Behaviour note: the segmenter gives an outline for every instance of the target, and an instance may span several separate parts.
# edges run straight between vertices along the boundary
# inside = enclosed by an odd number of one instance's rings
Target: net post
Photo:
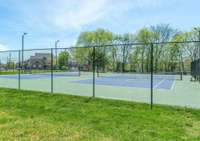
[[[21,90],[21,51],[19,49],[18,54],[18,90]]]
[[[96,64],[95,65],[96,61],[95,60],[96,56],[95,58],[96,54],[95,51],[96,53],[95,46],[93,46],[93,68],[92,66],[93,70],[93,96],[91,97],[95,98],[95,70],[96,72],[95,68]]]
[[[24,63],[24,36],[22,34],[22,47],[21,51],[22,55],[21,53],[22,57],[21,55],[21,62],[22,72],[24,75],[24,65],[23,67]]]
[[[180,60],[179,64],[180,72],[180,79],[182,82],[183,78],[183,63],[181,53],[180,56]]]
[[[181,74],[180,79],[183,80],[183,71],[181,71],[181,72],[180,76]]]
[[[51,93],[53,93],[53,87],[54,89],[53,83],[54,85],[53,80],[53,48],[51,48]]]
[[[154,67],[153,58],[154,60],[153,52],[153,43],[151,43],[151,49],[150,47],[151,53],[151,64],[150,62],[151,68],[151,109],[153,109],[153,65]]]
[[[78,72],[79,78],[81,75],[81,68],[79,64],[78,66]]]

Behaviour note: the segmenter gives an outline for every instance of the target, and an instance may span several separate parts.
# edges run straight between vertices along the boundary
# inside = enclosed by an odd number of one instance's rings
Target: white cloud
[[[54,24],[60,27],[66,28],[67,27],[73,27],[78,28],[84,25],[86,25],[95,22],[99,20],[103,20],[105,15],[113,14],[113,11],[117,13],[123,12],[127,11],[131,9],[142,8],[151,8],[156,7],[160,5],[160,0],[91,0],[75,0],[75,2],[68,2],[64,1],[57,7],[55,11],[52,11],[52,13],[49,11],[47,15],[49,21]],[[65,5],[69,4],[73,3],[74,7],[68,8],[70,9],[65,8]]]
[[[112,30],[122,31],[131,27],[132,25],[131,21],[132,19],[129,14],[137,11],[137,8],[152,8],[158,6],[160,0],[72,0],[58,0],[54,1],[44,0],[41,1],[37,0],[33,1],[21,0],[19,4],[19,0],[12,0],[7,6],[12,9],[13,14],[15,18],[14,18],[5,25],[10,25],[9,30],[13,28],[15,29],[15,32],[21,33],[25,31],[29,33],[30,35],[27,40],[35,40],[29,43],[32,45],[33,44],[38,47],[41,46],[52,46],[53,42],[58,39],[62,40],[64,46],[75,44],[78,34],[83,30],[90,30],[99,27],[104,28]],[[126,21],[129,20],[129,23]]]
[[[54,1],[50,3],[49,1],[41,1],[39,5],[36,2],[34,3],[27,2],[27,1],[20,5],[18,5],[19,11],[21,11],[22,16],[21,19],[22,19],[24,24],[27,25],[32,28],[34,26],[32,25],[43,28],[54,27],[63,30],[71,28],[78,29],[85,25],[92,23],[104,17],[105,11],[104,7],[105,8],[108,2],[108,0],[76,0],[72,1],[66,0],[57,0],[59,1]]]
[[[67,10],[67,9],[56,12],[52,14],[53,16],[52,18],[50,15],[49,19],[53,24],[59,26],[57,27],[65,28],[69,27],[76,28],[81,28],[81,26],[89,24],[94,22],[102,18],[103,18],[104,14],[106,14],[104,9],[106,6],[107,1],[105,0],[92,0],[94,1],[88,0],[83,0],[77,4],[77,7],[72,8],[74,9]]]
[[[65,0],[49,1],[45,0],[40,2],[35,2],[25,1],[19,5],[18,5],[21,9],[21,11],[24,16],[22,19],[25,24],[29,25],[30,29],[31,28],[35,26],[40,27],[44,29],[47,28],[47,29],[51,28],[53,31],[53,28],[62,30],[73,29],[78,30],[82,28],[80,27],[87,25],[92,24],[99,21],[104,21],[104,17],[108,16],[112,17],[112,14],[122,13],[127,11],[130,10],[134,10],[138,8],[154,8],[159,6],[162,4],[163,0],[72,0],[74,1],[69,0]]]
[[[4,45],[0,43],[0,51],[4,51],[7,50],[7,47]]]

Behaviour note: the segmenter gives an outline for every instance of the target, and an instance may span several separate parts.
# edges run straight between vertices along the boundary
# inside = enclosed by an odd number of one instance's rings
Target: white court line
[[[152,87],[154,88],[158,88],[158,86],[159,86],[167,79],[162,79],[161,81],[154,86]]]
[[[159,88],[159,86],[163,83],[164,83],[165,80],[166,80],[168,79],[163,79],[162,80],[158,82],[155,86],[152,87],[155,88]],[[175,86],[175,80],[173,80],[173,83],[170,89],[171,90],[173,90]],[[126,79],[125,82],[132,82],[132,79]],[[165,90],[165,89],[164,88],[164,90]]]
[[[175,86],[175,82],[177,81],[173,80],[173,84],[172,85],[171,90],[173,90]]]
[[[126,79],[125,82],[132,82],[134,80],[132,79]]]

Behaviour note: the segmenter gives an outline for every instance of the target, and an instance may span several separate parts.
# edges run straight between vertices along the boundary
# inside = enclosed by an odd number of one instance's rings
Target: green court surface
[[[153,99],[155,104],[160,104],[180,106],[185,106],[195,108],[200,108],[200,84],[197,82],[190,82],[191,76],[184,76],[182,81],[180,80],[175,80],[172,88],[166,90],[158,89],[154,89],[154,95]],[[96,85],[95,89],[95,93],[96,97],[112,99],[116,99],[132,101],[140,102],[145,103],[150,103],[150,88],[125,87],[121,86],[100,85]],[[81,77],[74,76],[66,77],[68,76],[62,77],[56,77],[53,79],[54,85],[53,91],[56,93],[61,93],[73,95],[88,96],[92,96],[93,92],[93,84],[87,84],[75,83],[75,81],[90,79],[92,79],[92,73],[82,74]],[[27,90],[31,90],[49,92],[51,91],[51,78],[40,78],[36,79],[21,79],[21,89]],[[13,88],[18,88],[18,79],[0,78],[0,87]]]

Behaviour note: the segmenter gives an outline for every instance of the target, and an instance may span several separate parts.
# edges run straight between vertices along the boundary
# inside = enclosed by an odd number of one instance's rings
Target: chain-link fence
[[[192,61],[191,68],[191,73],[194,79],[194,81],[199,81],[200,83],[200,48],[196,47],[195,50],[194,56],[194,60]],[[198,45],[200,46],[199,43]]]
[[[74,95],[108,98],[114,99],[127,100],[145,103],[150,103],[152,108],[153,103],[160,104],[195,107],[200,108],[200,96],[199,92],[200,86],[197,82],[192,80],[199,79],[200,65],[200,61],[195,57],[198,49],[199,42],[193,41],[187,42],[143,43],[112,44],[108,45],[97,45],[82,47],[60,48],[36,49],[5,51],[0,51],[0,86],[3,87],[30,90],[42,91],[54,93],[62,93]]]

